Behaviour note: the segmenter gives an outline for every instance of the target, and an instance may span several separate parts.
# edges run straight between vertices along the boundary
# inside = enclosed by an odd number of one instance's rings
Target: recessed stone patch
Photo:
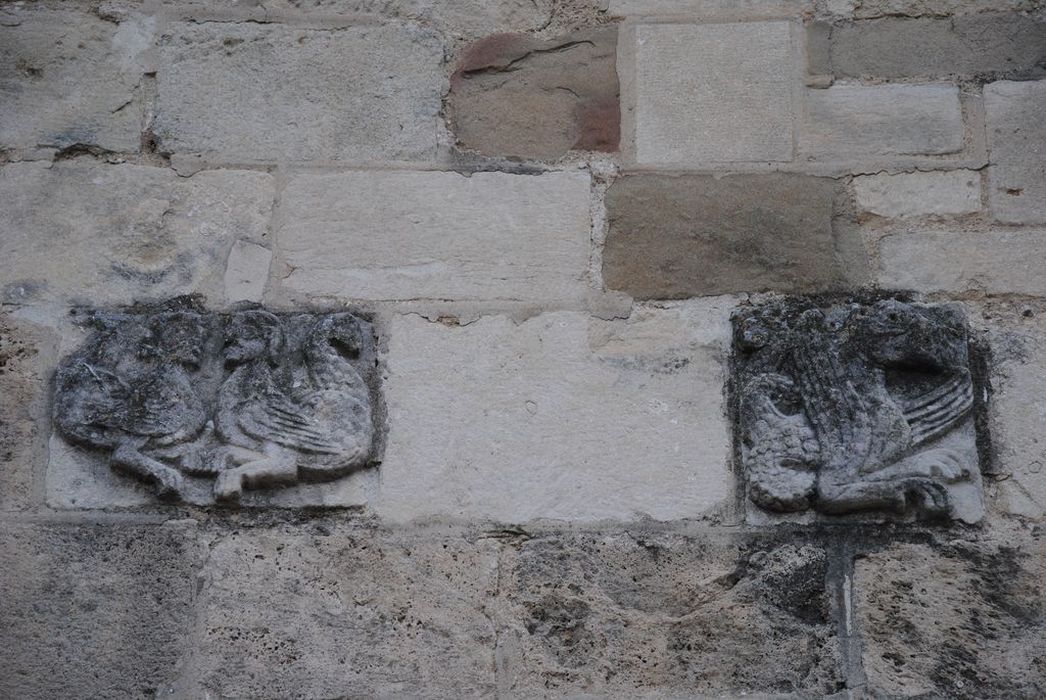
[[[299,488],[292,505],[326,505],[330,503],[314,485],[343,479],[373,464],[378,421],[374,337],[370,323],[350,313],[278,314],[254,308],[226,315],[206,313],[193,298],[178,298],[157,306],[125,312],[88,312],[82,320],[97,329],[84,345],[61,363],[56,376],[54,422],[58,432],[68,444],[88,449],[80,458],[107,459],[110,468],[132,479],[152,484],[160,497],[200,504],[239,500],[245,490],[268,492]],[[69,505],[78,505],[69,488],[76,485],[55,476],[62,471],[62,460],[52,460],[48,485],[70,497]],[[253,503],[260,505],[280,502],[276,496]]]
[[[746,477],[746,496],[756,514],[815,511],[829,517],[865,512],[976,521],[983,515],[981,476],[974,424],[975,388],[965,319],[958,307],[911,303],[893,298],[865,301],[846,299],[830,303],[792,297],[740,309],[734,315],[734,388],[737,413],[738,454]]]

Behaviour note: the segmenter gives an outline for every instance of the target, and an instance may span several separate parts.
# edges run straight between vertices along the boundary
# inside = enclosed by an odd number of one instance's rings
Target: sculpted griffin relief
[[[740,457],[747,479],[747,498],[763,510],[782,513],[812,510],[831,515],[873,511],[975,520],[981,516],[981,484],[973,424],[974,390],[965,320],[957,307],[923,305],[888,299],[870,303],[847,302],[826,306],[802,299],[788,299],[739,310],[733,317]]]
[[[351,313],[277,314],[255,308],[226,315],[204,312],[193,299],[182,298],[140,312],[90,314],[89,322],[97,329],[84,346],[63,361],[57,372],[54,420],[59,431],[69,442],[108,451],[112,468],[155,485],[159,497],[192,500],[187,495],[205,481],[214,499],[236,501],[244,489],[259,489],[310,481],[332,481],[371,464],[374,456],[375,341],[370,324]]]

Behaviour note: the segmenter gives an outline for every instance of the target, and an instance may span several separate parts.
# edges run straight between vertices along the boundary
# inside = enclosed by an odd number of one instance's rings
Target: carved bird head
[[[365,340],[365,333],[362,322],[353,314],[345,312],[324,315],[314,324],[309,333],[309,347],[319,349],[325,346],[332,347],[344,356],[354,359],[363,351]]]
[[[184,311],[160,312],[150,317],[147,323],[149,335],[147,353],[174,363],[196,366],[200,364],[206,337],[206,325],[202,315]]]
[[[961,320],[945,306],[929,309],[890,299],[877,302],[861,316],[859,329],[853,339],[863,346],[868,357],[883,366],[915,369],[933,373],[962,367],[966,362],[966,334]]]
[[[272,362],[277,360],[282,350],[284,341],[282,324],[279,318],[270,312],[259,310],[249,310],[236,313],[226,325],[224,333],[224,355],[227,361],[236,364],[264,358]]]

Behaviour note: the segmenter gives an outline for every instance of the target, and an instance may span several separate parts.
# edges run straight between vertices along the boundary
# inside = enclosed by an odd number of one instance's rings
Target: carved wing
[[[268,393],[263,400],[252,402],[239,418],[239,423],[242,429],[258,438],[269,441],[300,451],[329,454],[338,454],[343,451],[343,445],[332,433],[330,428],[314,418],[315,406],[322,401],[324,392],[315,392],[301,397],[296,401],[281,393]]]
[[[973,388],[969,375],[961,373],[933,389],[916,397],[898,399],[898,402],[912,431],[912,444],[917,445],[939,436],[950,429],[969,412],[973,404]]]

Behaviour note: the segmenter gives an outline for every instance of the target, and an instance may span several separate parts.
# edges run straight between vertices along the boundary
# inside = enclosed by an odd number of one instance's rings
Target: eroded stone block
[[[192,526],[69,525],[20,524],[4,521],[0,549],[0,641],[6,650],[0,657],[0,696],[11,698],[103,697],[107,698],[152,696],[175,676],[184,656],[192,649],[196,572],[200,559]]]
[[[500,34],[483,40],[469,47],[452,77],[448,105],[452,127],[462,147],[486,154],[535,158],[556,158],[572,150],[616,151],[620,138],[619,88],[616,68],[617,48],[617,28],[579,31],[557,39],[542,41],[522,35]]]
[[[990,84],[984,88],[990,166],[988,170],[989,198],[993,215],[1000,221],[1017,224],[1046,223],[1046,119],[1042,118],[1046,110],[1046,81],[1024,82],[1003,81]]]
[[[337,481],[372,464],[377,458],[375,433],[381,421],[373,331],[369,323],[349,313],[276,315],[257,308],[226,315],[207,314],[191,299],[176,299],[159,306],[122,313],[88,313],[84,321],[98,329],[80,349],[62,361],[55,380],[54,421],[59,433],[72,444],[97,450],[115,470],[155,486],[158,496],[198,503],[239,500],[244,489],[294,488],[300,483]],[[299,505],[326,505],[324,500]]]
[[[785,513],[813,510],[832,516],[866,512],[978,521],[983,514],[981,474],[973,424],[975,393],[966,323],[959,307],[915,304],[887,298],[872,302],[845,299],[831,305],[800,299],[784,299],[753,307],[740,307],[734,315],[735,368],[733,382],[737,403],[737,437],[749,501],[765,511]]]
[[[981,207],[981,174],[967,169],[943,172],[919,172],[892,174],[879,174],[855,177],[853,183],[856,203],[862,211],[886,217],[899,218],[926,216],[942,217],[977,213]]]

